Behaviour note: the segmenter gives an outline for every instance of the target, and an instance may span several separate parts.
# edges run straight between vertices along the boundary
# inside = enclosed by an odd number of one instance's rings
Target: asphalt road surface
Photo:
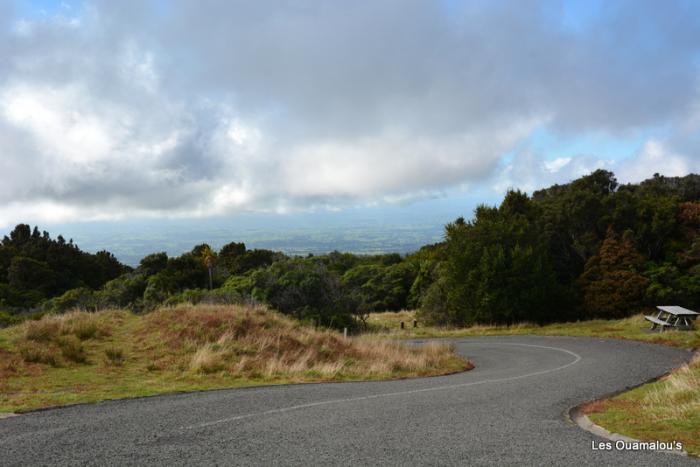
[[[621,466],[700,465],[696,459],[650,451],[593,451],[591,442],[602,441],[567,420],[568,410],[579,403],[630,387],[662,374],[690,358],[688,351],[627,341],[558,337],[515,336],[454,339],[458,351],[475,362],[475,370],[450,376],[387,382],[294,385],[204,392],[108,402],[32,413],[0,421],[0,465],[9,465],[391,465],[616,465]]]

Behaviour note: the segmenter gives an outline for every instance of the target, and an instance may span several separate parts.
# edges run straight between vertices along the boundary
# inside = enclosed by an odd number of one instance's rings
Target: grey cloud
[[[100,0],[85,4],[76,23],[68,16],[36,22],[26,34],[12,32],[17,16],[0,5],[0,136],[4,152],[0,167],[9,177],[0,192],[0,202],[30,205],[34,200],[49,199],[78,211],[104,204],[117,213],[201,214],[377,200],[435,192],[465,183],[483,181],[500,170],[499,161],[538,127],[545,125],[569,135],[593,130],[621,134],[630,130],[687,120],[699,80],[693,64],[699,50],[698,8],[691,3],[625,2],[608,3],[579,31],[562,24],[563,2],[429,2],[418,0],[390,0],[358,2],[227,1],[119,2]],[[36,118],[23,115],[31,103],[45,113]],[[526,184],[551,179],[545,169]],[[541,156],[528,164],[542,168]],[[508,173],[498,175],[501,184],[510,179]],[[11,215],[0,213],[0,224]]]
[[[275,9],[265,2],[179,2],[165,28],[168,42],[187,52],[190,84],[205,83],[221,92],[234,92],[244,107],[281,106],[294,115],[303,115],[339,132],[356,127],[360,132],[398,120],[415,128],[427,126],[434,131],[457,130],[485,119],[500,120],[526,114],[552,113],[561,125],[568,127],[621,128],[653,122],[679,111],[696,84],[696,78],[687,61],[697,53],[700,37],[696,16],[679,4],[628,2],[605,8],[583,34],[564,31],[545,12],[557,3],[521,2],[465,7],[450,15],[440,2],[405,1],[326,3],[298,8],[298,2],[277,2]]]

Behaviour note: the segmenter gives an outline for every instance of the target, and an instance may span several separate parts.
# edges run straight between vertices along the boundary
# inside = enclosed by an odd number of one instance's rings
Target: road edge
[[[264,388],[282,388],[291,386],[332,384],[381,383],[399,381],[425,379],[440,378],[468,372],[476,368],[473,362],[467,357],[459,356],[468,363],[467,368],[460,370],[456,370],[441,374],[418,376],[403,376],[385,379],[332,380],[328,381],[319,380],[314,381],[256,384],[241,386],[188,390],[173,391],[136,396],[131,396],[103,399],[86,402],[78,402],[60,405],[41,407],[15,413],[8,413],[0,412],[0,421],[11,418],[46,411],[68,409],[82,406],[133,400],[148,399],[152,398],[176,396],[187,394],[203,393],[234,390],[254,390]]]
[[[582,411],[581,406],[577,406],[570,410],[569,415],[570,419],[577,425],[584,430],[596,436],[615,442],[621,441],[626,442],[643,442],[643,441],[610,431],[592,422],[586,414]],[[655,452],[678,455],[685,457],[690,457],[686,450],[662,450],[654,449]]]
[[[588,416],[583,412],[583,407],[593,402],[608,400],[621,394],[625,393],[642,386],[656,382],[676,371],[681,367],[678,367],[638,385],[610,394],[604,396],[594,400],[581,403],[570,409],[567,414],[570,420],[582,429],[596,436],[615,442],[619,441],[630,442],[643,442],[640,440],[617,433],[609,431],[603,427],[592,422]],[[695,457],[690,455],[684,450],[653,450],[656,452],[678,455],[686,457]],[[696,355],[700,353],[697,349],[689,349],[691,353],[691,360]]]

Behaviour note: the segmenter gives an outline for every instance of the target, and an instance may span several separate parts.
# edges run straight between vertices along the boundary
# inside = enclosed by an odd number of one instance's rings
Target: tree
[[[216,255],[207,244],[203,250],[202,249],[201,256],[202,260],[204,264],[208,271],[209,277],[209,289],[212,290],[213,288],[213,270],[216,260]]]
[[[572,284],[581,274],[587,260],[597,252],[607,227],[610,223],[610,200],[617,194],[618,183],[613,173],[601,169],[565,185],[556,185],[547,189],[538,191],[533,194],[533,200],[540,210],[539,221],[543,229],[542,234],[559,281],[565,284]]]
[[[106,251],[91,254],[81,251],[73,242],[66,242],[60,235],[56,240],[52,240],[47,232],[41,233],[37,227],[31,228],[26,224],[18,224],[9,236],[4,237],[0,245],[0,283],[6,283],[13,290],[6,293],[6,301],[15,303],[19,309],[34,308],[42,299],[58,296],[70,289],[83,287],[98,288],[105,283],[130,269],[122,264],[110,253]]]
[[[440,268],[441,275],[427,291],[421,310],[424,316],[439,323],[460,325],[475,323],[512,323],[524,320],[543,322],[566,318],[565,310],[569,309],[565,289],[559,284],[537,221],[539,209],[523,192],[510,191],[499,208],[481,206],[476,209],[474,221],[466,223],[462,218],[446,226],[445,259],[444,266]]]
[[[256,271],[252,276],[255,285],[252,292],[253,298],[269,304],[282,313],[293,315],[299,319],[312,321],[317,324],[338,328],[347,327],[354,327],[357,323],[354,318],[363,316],[364,312],[359,309],[357,297],[353,294],[351,289],[345,285],[337,274],[331,271],[321,262],[299,258],[278,261],[267,268]]]
[[[13,258],[8,271],[8,281],[10,286],[19,291],[26,291],[35,290],[39,291],[46,296],[53,290],[57,279],[57,274],[44,262],[39,261],[26,257],[18,256]]]
[[[399,262],[386,266],[379,264],[361,264],[347,271],[343,276],[343,281],[351,287],[357,289],[361,302],[361,307],[367,311],[397,311],[407,308],[410,289],[416,277],[417,271],[413,264],[405,262]]]
[[[608,231],[598,254],[594,256],[588,261],[580,282],[584,297],[584,310],[587,318],[604,318],[609,319],[625,317],[635,313],[642,307],[649,280],[639,273],[644,263],[644,257],[636,250],[632,231],[626,231],[621,238],[611,226]]]
[[[238,257],[234,263],[233,269],[230,270],[231,274],[243,274],[249,271],[267,267],[278,261],[282,260],[286,257],[281,253],[264,249],[255,249],[251,250],[248,250],[242,255]]]
[[[10,234],[10,238],[12,243],[18,246],[20,246],[25,243],[31,239],[31,227],[26,224],[18,224],[15,228]]]
[[[139,266],[139,270],[144,273],[148,276],[158,273],[166,268],[168,263],[168,255],[164,252],[160,252],[158,253],[154,253],[146,256],[140,261]]]
[[[246,247],[244,243],[230,242],[222,247],[219,253],[219,259],[224,268],[231,274],[236,270],[236,267],[239,260],[246,252]]]

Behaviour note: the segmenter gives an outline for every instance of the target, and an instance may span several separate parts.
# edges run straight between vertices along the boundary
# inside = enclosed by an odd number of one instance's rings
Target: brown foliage
[[[288,377],[315,375],[323,379],[341,375],[366,377],[403,372],[429,373],[432,368],[443,366],[452,356],[451,347],[440,344],[431,344],[421,347],[408,347],[399,343],[372,338],[344,338],[336,332],[311,328],[264,307],[224,306],[205,306],[199,305],[160,310],[146,316],[143,330],[145,334],[159,333],[167,349],[179,349],[180,359],[171,360],[170,365],[182,365],[183,358],[192,372],[205,374],[221,372],[255,378]]]
[[[679,205],[678,215],[678,219],[682,224],[695,227],[700,227],[700,202],[686,202]]]
[[[584,295],[584,308],[588,316],[612,319],[629,316],[638,311],[643,304],[644,293],[650,282],[638,272],[644,262],[644,258],[636,249],[631,233],[626,231],[622,238],[610,227],[598,254],[592,257],[587,263],[580,280]]]

